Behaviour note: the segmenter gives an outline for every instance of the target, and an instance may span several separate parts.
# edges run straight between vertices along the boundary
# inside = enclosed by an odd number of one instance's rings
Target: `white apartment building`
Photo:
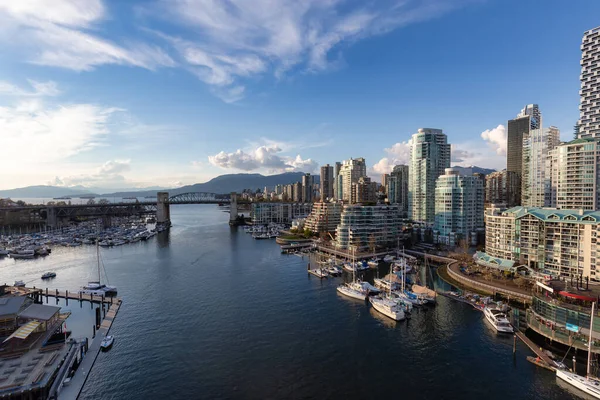
[[[560,143],[560,130],[554,126],[547,128],[532,129],[528,134],[523,135],[522,164],[522,175],[521,182],[522,186],[521,195],[521,204],[530,207],[542,207],[551,205],[550,160],[550,151]]]
[[[598,241],[600,234],[600,211],[562,210],[550,208],[528,208],[519,206],[504,210],[494,209],[486,209],[486,244],[485,253],[490,256],[506,260],[511,260],[538,270],[547,270],[564,277],[579,276],[600,279],[600,274],[596,275],[596,267],[600,249]]]
[[[358,183],[360,177],[367,176],[367,168],[365,158],[360,158],[352,159],[343,161],[337,179],[339,179],[339,184],[338,188],[341,193],[338,193],[338,199],[348,203],[352,203],[352,183]]]
[[[374,206],[352,205],[345,205],[342,212],[339,225],[336,230],[336,246],[341,249],[349,249],[353,248],[357,251],[369,251],[373,245],[378,246],[391,246],[395,245],[402,228],[398,206],[394,205],[389,206],[379,205]]]
[[[476,243],[477,231],[484,229],[484,191],[483,180],[472,175],[461,175],[457,169],[447,167],[444,174],[437,178],[435,193],[435,208],[434,241],[449,245],[456,245],[462,239]]]
[[[451,145],[447,143],[447,137],[440,129],[420,128],[417,133],[412,135],[411,144],[411,158],[409,168],[409,182],[408,186],[409,194],[408,198],[409,204],[409,218],[415,221],[433,223],[435,214],[435,191],[436,179],[445,172],[445,169],[450,167],[451,151]]]
[[[599,69],[600,57],[600,26],[585,32],[582,40],[581,49],[582,53],[581,60],[581,72],[580,79],[581,83],[580,94],[580,117],[578,124],[579,138],[600,137],[600,95],[600,73]]]
[[[312,209],[312,203],[281,203],[258,202],[252,203],[251,214],[251,219],[253,224],[262,225],[272,223],[287,224],[291,224],[294,219],[301,218],[306,218],[310,213]]]
[[[595,210],[600,209],[600,142],[593,138],[584,138],[561,144],[551,151],[550,155],[551,167],[551,206],[560,209],[572,209]]]

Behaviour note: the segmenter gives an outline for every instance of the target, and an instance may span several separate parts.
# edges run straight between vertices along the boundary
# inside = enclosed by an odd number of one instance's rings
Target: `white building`
[[[409,167],[406,165],[395,165],[387,180],[386,188],[388,201],[392,204],[398,204],[402,216],[406,216],[408,212],[408,197],[409,192],[408,188],[409,176]]]
[[[353,248],[357,251],[371,251],[373,246],[394,246],[396,243],[402,228],[398,206],[394,205],[388,206],[379,205],[375,206],[351,205],[346,205],[343,209],[339,224],[336,230],[336,247],[343,249],[348,249]]]
[[[451,145],[447,143],[447,136],[439,129],[420,128],[417,133],[412,135],[411,144],[411,159],[409,169],[409,194],[408,198],[409,204],[409,216],[413,221],[433,223],[435,215],[435,191],[436,179],[445,172],[445,169],[450,167],[451,151]]]
[[[581,72],[580,79],[581,83],[580,96],[580,117],[578,124],[579,138],[600,137],[600,98],[598,94],[600,91],[600,75],[598,72],[598,67],[600,60],[600,26],[585,32],[582,40],[581,49],[582,53],[581,60]]]
[[[560,130],[554,126],[547,128],[532,129],[529,133],[524,135],[523,140],[522,158],[521,201],[522,205],[530,207],[542,207],[551,205],[551,192],[550,151],[560,143]]]
[[[551,206],[561,209],[572,209],[595,210],[600,209],[600,142],[593,138],[584,138],[561,144],[551,151]]]
[[[483,180],[472,175],[461,175],[457,169],[447,168],[444,175],[440,176],[436,181],[435,202],[434,241],[449,245],[457,245],[459,240],[467,240],[476,245],[477,231],[484,229],[484,189]]]
[[[600,254],[600,244],[597,240],[600,236],[600,211],[562,210],[550,208],[528,208],[519,206],[507,210],[491,209],[486,210],[486,245],[485,252],[488,256],[504,260],[511,260],[534,269],[550,271],[564,277],[580,276],[596,279],[600,278],[596,271],[597,261]]]
[[[342,193],[338,193],[338,199],[342,200],[347,203],[352,203],[352,183],[358,183],[360,177],[367,176],[366,163],[364,158],[351,159],[353,158],[343,161],[338,177],[339,181],[338,190]]]
[[[305,218],[309,215],[312,209],[312,203],[282,203],[278,202],[274,203],[264,202],[252,203],[251,214],[251,219],[253,224],[262,225],[272,223],[287,224],[291,224],[294,219]]]

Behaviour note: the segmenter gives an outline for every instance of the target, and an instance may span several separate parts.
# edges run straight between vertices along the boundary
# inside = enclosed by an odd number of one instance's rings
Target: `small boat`
[[[342,269],[339,267],[334,265],[326,268],[327,272],[331,275],[334,276],[339,275],[342,273]]]
[[[16,280],[18,281],[15,281],[13,286],[16,287],[25,287],[25,282],[21,280]]]
[[[110,349],[114,342],[114,336],[110,335],[107,335],[102,341],[100,345],[101,349],[104,351]]]
[[[486,306],[483,311],[486,320],[495,328],[497,332],[504,333],[513,333],[513,328],[510,323],[505,313],[501,311],[496,309],[492,309]]]
[[[348,285],[341,285],[337,287],[337,291],[341,294],[346,296],[360,300],[366,300],[368,295],[365,291],[358,290]]]
[[[47,272],[43,274],[41,278],[44,279],[49,279],[54,278],[58,275],[54,272]]]
[[[20,253],[10,253],[9,256],[14,259],[33,259],[35,255],[32,252],[31,254],[27,253],[24,254]]]
[[[377,297],[371,297],[369,300],[374,309],[386,316],[396,321],[403,321],[406,317],[402,306],[391,300],[384,299]]]
[[[379,263],[378,259],[377,261],[373,259],[372,259],[367,262],[367,264],[368,266],[373,267],[378,267]]]
[[[4,249],[0,249],[0,256],[5,256],[9,254],[9,252],[8,251]]]
[[[308,269],[308,273],[313,275],[319,278],[327,278],[329,274],[328,274],[326,270],[321,268],[317,268],[319,269]]]

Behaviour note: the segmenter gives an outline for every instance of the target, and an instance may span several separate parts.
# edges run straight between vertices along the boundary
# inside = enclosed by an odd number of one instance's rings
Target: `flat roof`
[[[59,312],[60,308],[61,307],[38,304],[32,304],[22,312],[19,315],[20,318],[35,319],[43,321],[46,321]]]
[[[14,297],[4,297],[0,298],[0,316],[8,315],[17,314],[23,305],[27,298],[24,296],[16,296]]]

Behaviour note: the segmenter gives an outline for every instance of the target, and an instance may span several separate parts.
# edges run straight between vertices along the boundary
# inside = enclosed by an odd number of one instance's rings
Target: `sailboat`
[[[355,267],[352,271],[353,277],[353,281],[350,283],[343,284],[337,287],[337,290],[339,293],[349,297],[365,301],[368,295],[368,292],[364,290],[360,284],[356,282],[356,278],[355,275],[356,271]],[[353,265],[354,263],[354,247],[353,249]]]
[[[87,285],[83,286],[79,292],[80,294],[102,296],[113,296],[117,294],[117,288],[114,286],[110,286],[101,284],[100,256],[99,249],[99,242],[100,241],[96,240],[97,259],[98,277],[98,281],[90,281]]]
[[[600,381],[591,375],[592,334],[595,309],[595,301],[592,305],[590,327],[588,346],[587,373],[585,377],[579,375],[575,372],[569,372],[565,370],[556,369],[556,377],[596,399],[600,399]]]
[[[405,319],[405,315],[403,307],[395,301],[390,298],[372,297],[369,300],[374,309],[386,316],[396,321],[400,321]],[[391,285],[387,296],[391,296]],[[391,273],[391,266],[390,271]]]

